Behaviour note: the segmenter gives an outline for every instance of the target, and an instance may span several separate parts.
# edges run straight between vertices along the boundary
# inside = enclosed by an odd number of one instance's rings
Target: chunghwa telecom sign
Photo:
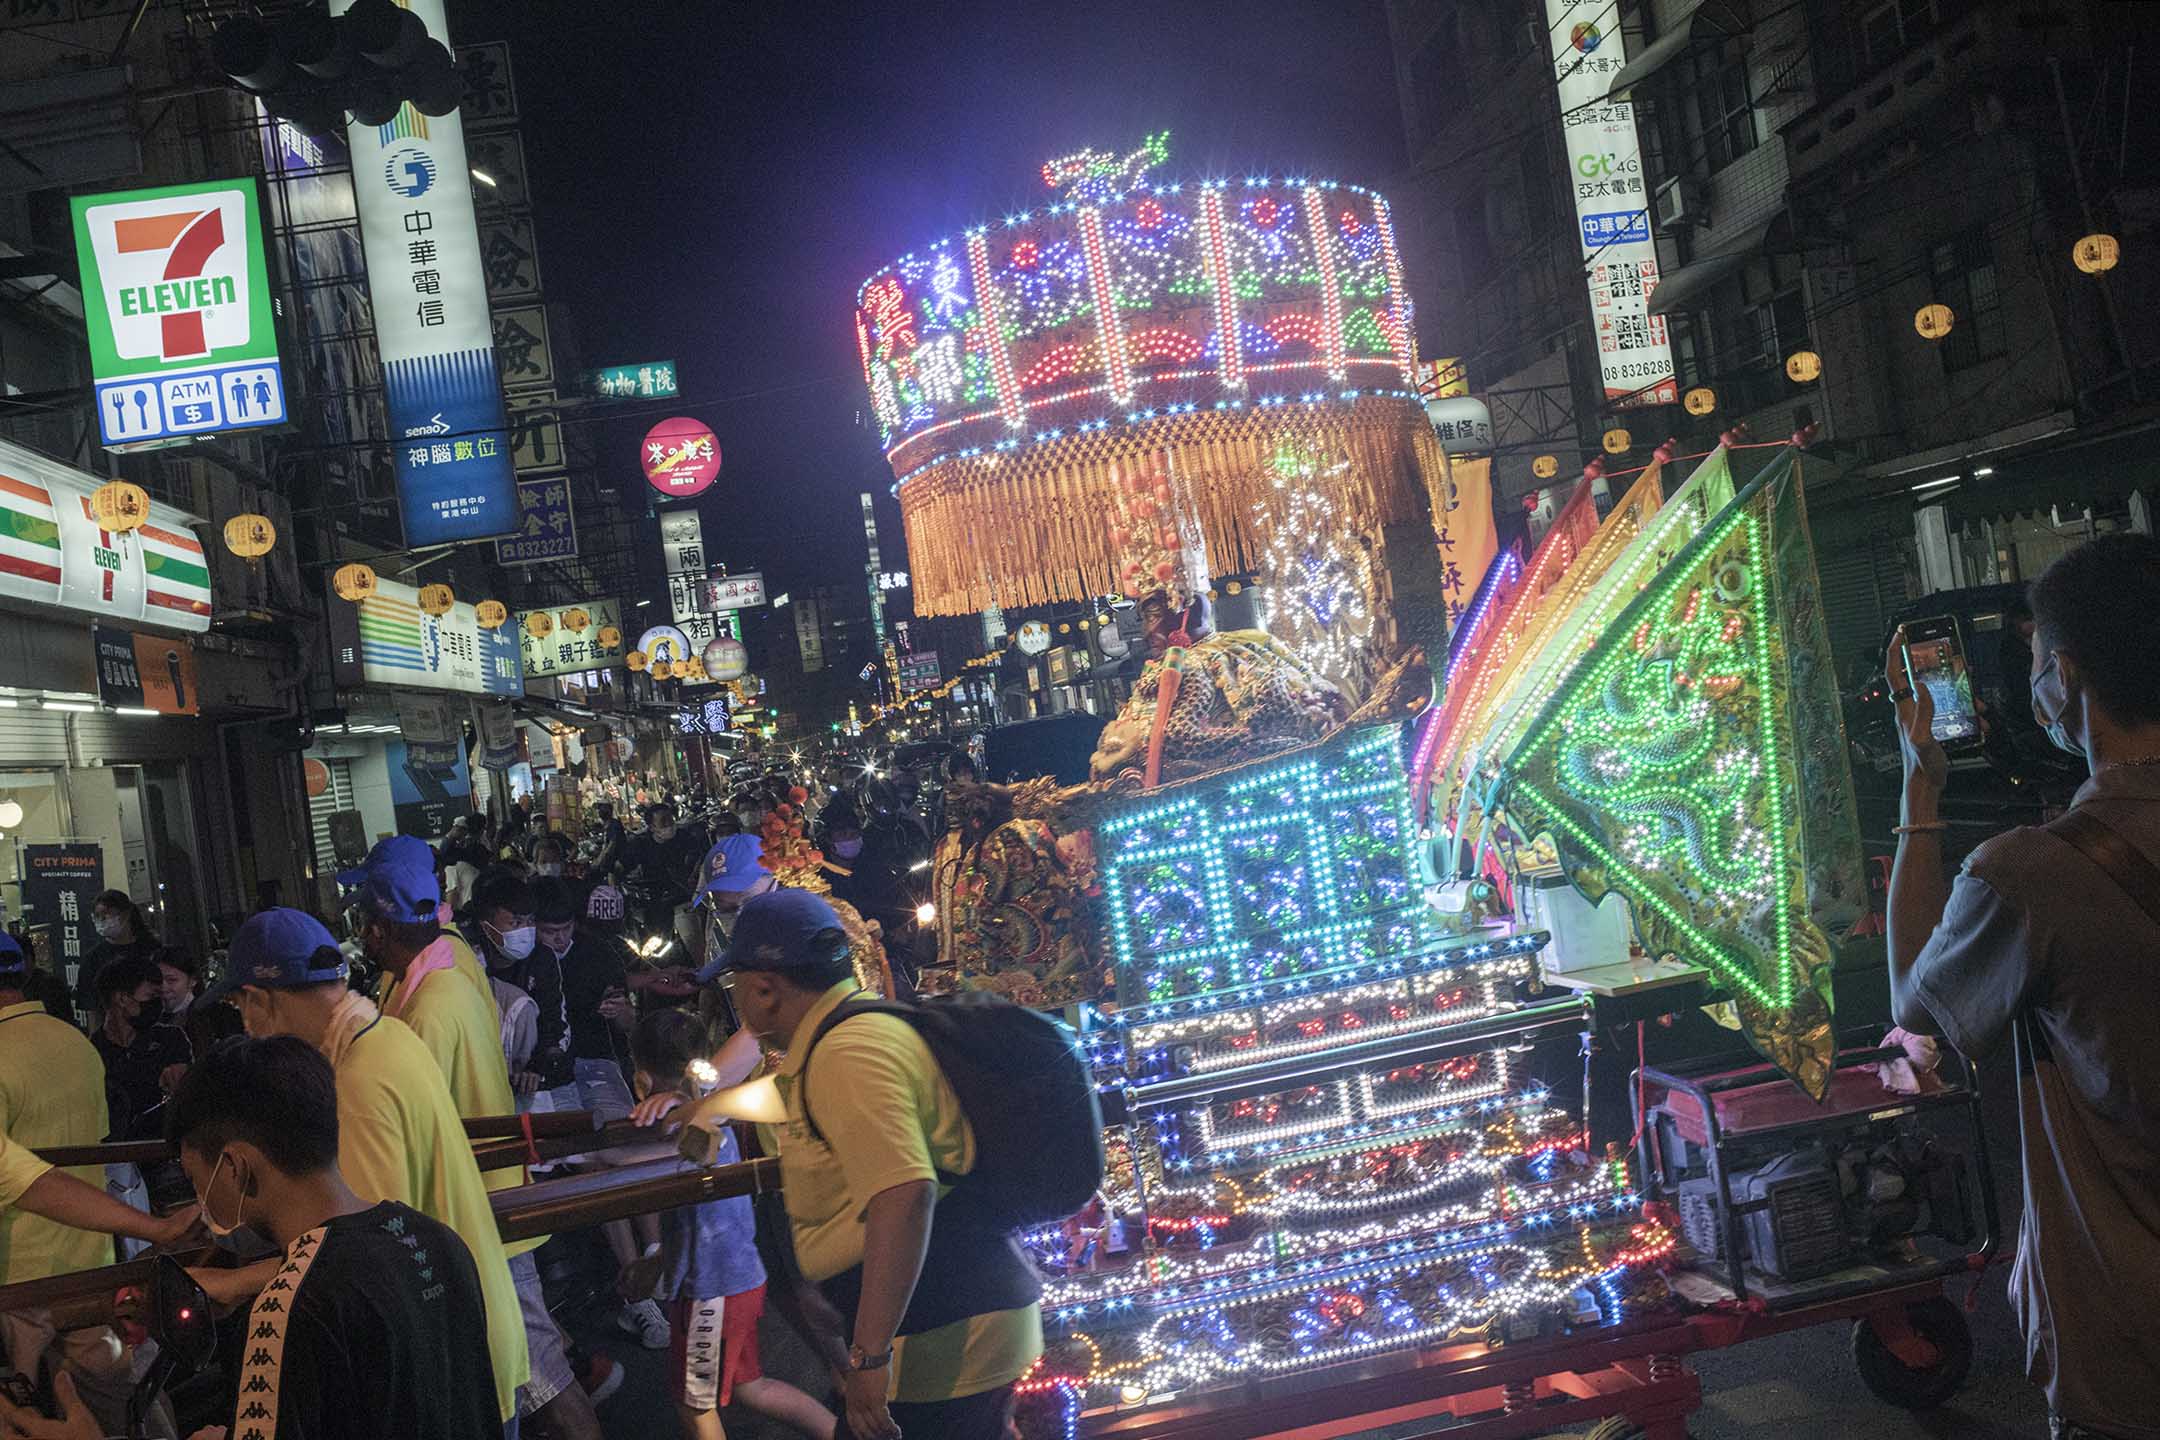
[[[257,188],[252,178],[241,178],[75,198],[71,201],[102,442],[115,449],[177,441],[215,432],[284,424],[287,414],[265,265]]]

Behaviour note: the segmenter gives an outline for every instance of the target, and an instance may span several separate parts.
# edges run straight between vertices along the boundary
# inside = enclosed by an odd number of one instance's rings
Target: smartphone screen
[[[1951,621],[1908,626],[1906,658],[1912,685],[1927,687],[1934,705],[1932,735],[1946,747],[1974,744],[1981,740],[1981,730],[1966,661]]]

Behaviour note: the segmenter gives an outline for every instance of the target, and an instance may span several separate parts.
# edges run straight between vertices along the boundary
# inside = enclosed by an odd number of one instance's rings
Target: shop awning
[[[1740,34],[1749,27],[1720,0],[1702,0],[1616,72],[1602,99],[1624,98],[1630,90],[1686,51],[1698,40],[1716,40]]]
[[[1717,283],[1734,273],[1762,251],[1770,231],[1784,216],[1780,212],[1738,234],[1711,253],[1701,255],[1688,264],[1662,275],[1646,306],[1650,314],[1659,315],[1687,309],[1702,302]]]

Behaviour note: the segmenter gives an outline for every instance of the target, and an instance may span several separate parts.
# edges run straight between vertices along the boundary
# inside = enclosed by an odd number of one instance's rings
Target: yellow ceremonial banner
[[[1443,567],[1443,590],[1450,633],[1460,624],[1497,552],[1498,543],[1491,496],[1491,457],[1456,459],[1443,454],[1442,508],[1435,518]]]

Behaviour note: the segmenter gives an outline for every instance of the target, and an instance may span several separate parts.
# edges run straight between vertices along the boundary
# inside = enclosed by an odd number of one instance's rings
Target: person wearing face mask
[[[434,874],[433,857],[426,843],[413,836],[397,835],[379,840],[358,867],[338,872],[336,879],[345,894],[351,895],[365,888],[376,874],[394,873],[407,876],[419,870]],[[451,965],[481,993],[488,996],[491,1016],[498,1025],[500,1021],[489,986],[487,971],[467,938],[455,928],[445,928],[441,933],[449,942],[447,953]],[[386,999],[397,978],[386,973],[382,974],[375,997],[378,1003]],[[352,928],[358,929],[358,916]]]
[[[536,878],[560,878],[567,874],[569,845],[560,835],[550,834],[539,839],[535,844],[533,852],[533,872]]]
[[[152,1243],[174,1243],[193,1221],[193,1212],[161,1221],[106,1194],[104,1173],[95,1167],[58,1172],[35,1156],[35,1149],[98,1144],[109,1133],[102,1067],[93,1043],[68,1021],[53,1016],[25,993],[33,972],[15,937],[0,931],[0,1285],[47,1278],[112,1263],[114,1234]],[[0,1358],[18,1374],[34,1375],[49,1356],[87,1400],[106,1434],[125,1434],[127,1402],[132,1386],[133,1351],[109,1326],[60,1332],[42,1310],[0,1313]],[[168,1415],[150,1433],[172,1435]]]
[[[155,962],[160,975],[160,993],[164,1016],[168,1023],[184,1025],[186,1017],[194,1002],[201,965],[195,957],[179,947],[167,946],[158,951]]]
[[[75,1008],[89,1015],[93,1031],[101,1020],[102,1007],[96,984],[98,973],[108,965],[123,960],[153,960],[161,947],[134,901],[123,891],[109,890],[98,895],[91,906],[91,923],[100,940],[82,960],[76,979]]]
[[[723,936],[732,934],[735,917],[748,899],[776,888],[778,878],[762,865],[763,851],[761,839],[752,833],[724,837],[712,847],[701,867],[697,904],[710,911]],[[699,985],[709,985],[722,969],[715,960],[697,972],[695,978]]]
[[[2056,1437],[2160,1437],[2151,1398],[2160,1387],[2160,1046],[2160,993],[2147,974],[2160,945],[2160,541],[2125,533],[2097,539],[2058,558],[2032,587],[2033,649],[2029,686],[2032,715],[2059,748],[2083,759],[2090,774],[2062,818],[1992,837],[1972,851],[1953,883],[1945,875],[1940,804],[1950,769],[1932,733],[1933,705],[1925,687],[1911,684],[1900,634],[1886,662],[1904,750],[1904,801],[1887,909],[1894,1018],[1908,1031],[1941,1035],[1973,1058],[2012,1051],[2019,1095],[2025,1207],[2009,1287],[2025,1333],[2028,1376],[2045,1389]]]
[[[163,1122],[155,1113],[178,1076],[168,1072],[185,1067],[194,1059],[185,1032],[166,1020],[162,997],[162,979],[154,961],[133,958],[110,965],[97,977],[102,1023],[91,1039],[105,1065],[107,1094],[114,1140],[157,1138]]]
[[[447,1083],[430,1051],[408,1027],[350,988],[347,961],[328,930],[310,915],[286,907],[254,914],[232,937],[226,979],[204,995],[204,1004],[232,998],[251,1037],[296,1036],[320,1053],[334,1072],[338,1167],[355,1194],[368,1203],[394,1200],[446,1226],[463,1241],[478,1272],[498,1415],[508,1433],[520,1412],[519,1395],[532,1370],[521,1299],[489,1203],[487,1191]],[[276,1258],[243,1269],[197,1273],[197,1278],[219,1303],[234,1304],[257,1293],[277,1275]],[[231,1204],[221,1190],[212,1203]]]
[[[500,1423],[481,1274],[465,1242],[449,1226],[402,1202],[371,1197],[342,1171],[341,1105],[332,1068],[313,1047],[290,1036],[240,1040],[205,1058],[175,1094],[167,1127],[213,1231],[225,1235],[246,1225],[281,1246],[276,1284],[255,1307],[238,1383],[241,1408],[229,1433],[301,1440],[465,1440],[494,1433]]]
[[[536,1006],[534,1046],[526,1069],[511,1073],[512,1088],[521,1096],[567,1083],[572,1073],[564,1047],[565,1025],[559,979],[553,962],[541,963],[533,887],[529,881],[504,866],[483,873],[458,928],[470,940],[492,981],[505,983],[530,995]]]

